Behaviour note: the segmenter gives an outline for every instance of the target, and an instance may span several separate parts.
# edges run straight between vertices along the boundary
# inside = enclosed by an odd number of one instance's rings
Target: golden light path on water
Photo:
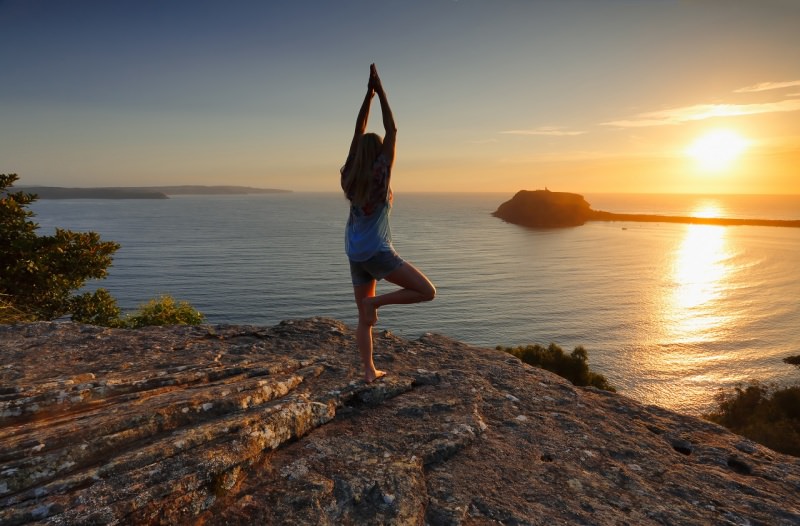
[[[678,343],[687,343],[704,339],[716,328],[728,321],[714,306],[724,292],[725,277],[731,272],[727,264],[730,255],[726,252],[725,227],[704,225],[689,225],[685,236],[675,255],[672,276],[675,287],[669,301],[669,315],[665,322],[671,341]]]
[[[735,256],[728,243],[728,227],[712,225],[686,225],[685,233],[666,263],[667,281],[669,285],[658,302],[657,340],[662,351],[650,363],[663,374],[682,379],[684,387],[673,392],[674,401],[664,400],[665,405],[676,407],[694,398],[707,397],[709,388],[722,384],[727,371],[735,375],[735,365],[718,367],[734,358],[723,351],[701,351],[701,343],[718,339],[718,335],[734,327],[737,322],[737,315],[727,310],[723,302],[730,287],[731,276],[735,269],[732,262]],[[721,211],[712,201],[695,210],[692,215],[698,217],[721,217]]]

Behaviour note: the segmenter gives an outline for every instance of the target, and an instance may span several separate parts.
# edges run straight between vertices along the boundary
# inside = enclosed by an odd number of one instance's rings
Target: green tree
[[[95,232],[78,233],[58,228],[54,235],[44,236],[37,235],[38,224],[31,220],[35,213],[25,208],[37,199],[35,194],[20,192],[11,193],[10,189],[18,178],[16,174],[0,174],[0,296],[3,302],[0,312],[12,313],[16,320],[35,319],[51,320],[67,314],[77,305],[86,305],[85,300],[76,300],[71,294],[82,287],[89,279],[100,279],[106,277],[113,255],[119,247],[118,243],[101,241],[100,236]]]

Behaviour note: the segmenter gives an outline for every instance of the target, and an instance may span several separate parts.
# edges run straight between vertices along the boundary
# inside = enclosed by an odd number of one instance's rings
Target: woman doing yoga
[[[373,360],[372,328],[378,320],[378,308],[386,305],[415,303],[432,300],[436,293],[435,287],[423,273],[398,255],[392,244],[389,220],[393,197],[390,185],[391,172],[395,156],[396,126],[386,95],[374,64],[372,64],[366,94],[358,114],[354,134],[345,165],[341,169],[341,186],[351,206],[345,233],[345,250],[349,259],[355,300],[358,309],[357,342],[366,382],[371,383],[387,373],[376,369]],[[366,133],[371,101],[375,94],[379,97],[385,134],[383,138],[374,133]],[[376,296],[376,283],[382,279],[397,285],[399,289]]]

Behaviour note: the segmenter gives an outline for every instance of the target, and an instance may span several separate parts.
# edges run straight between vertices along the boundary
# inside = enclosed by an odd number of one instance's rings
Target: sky
[[[800,0],[352,0],[276,1],[236,0],[0,0],[0,173],[18,173],[21,185],[67,186],[240,185],[301,191],[339,191],[338,170],[345,160],[372,63],[376,63],[398,126],[397,151],[392,183],[395,191],[496,192],[542,189],[576,192],[800,194]],[[383,133],[377,97],[368,130]]]

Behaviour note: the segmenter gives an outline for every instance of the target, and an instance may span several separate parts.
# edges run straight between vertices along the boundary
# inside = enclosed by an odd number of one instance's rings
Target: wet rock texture
[[[0,522],[4,524],[379,524],[634,525],[665,524],[800,525],[800,460],[775,453],[708,422],[638,403],[619,395],[575,387],[555,375],[528,366],[499,351],[471,347],[441,336],[425,335],[414,342],[376,331],[376,362],[391,375],[369,386],[361,381],[353,331],[338,321],[319,318],[284,322],[272,328],[237,326],[149,328],[136,331],[99,328],[66,323],[38,323],[0,328]]]

